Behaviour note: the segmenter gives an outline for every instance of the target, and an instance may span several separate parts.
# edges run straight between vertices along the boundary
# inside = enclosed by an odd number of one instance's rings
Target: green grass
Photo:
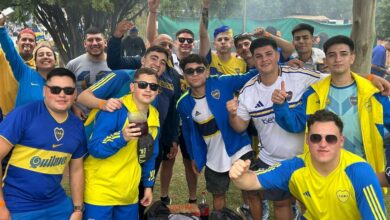
[[[173,201],[173,204],[187,203],[188,199],[188,191],[187,184],[185,178],[184,167],[182,162],[182,158],[180,153],[178,153],[174,167],[173,175],[170,187],[169,195]],[[241,191],[238,189],[231,182],[227,196],[227,206],[233,210],[237,207],[241,205],[242,201],[241,196]],[[206,191],[204,175],[198,176],[198,187],[197,191],[198,201],[200,201],[200,196],[202,191]],[[155,201],[160,199],[160,182],[158,176],[155,184],[153,197]],[[390,219],[390,213],[389,215],[390,205],[390,191],[385,197],[385,205],[388,212],[387,218]],[[66,174],[63,181],[63,185],[67,192],[69,192],[68,178]],[[212,206],[212,198],[211,194],[207,194],[207,201],[211,208]],[[271,218],[269,219],[273,219],[273,214],[271,211]]]

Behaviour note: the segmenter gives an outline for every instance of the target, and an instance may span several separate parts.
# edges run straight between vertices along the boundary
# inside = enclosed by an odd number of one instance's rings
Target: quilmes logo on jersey
[[[65,164],[67,160],[67,156],[62,157],[52,156],[49,158],[42,158],[38,156],[33,156],[30,161],[30,165],[32,168],[45,167],[53,167]]]
[[[264,107],[263,103],[261,101],[257,101],[259,102],[255,105],[255,109],[256,108]]]
[[[338,190],[336,193],[336,195],[339,201],[344,202],[348,201],[349,197],[350,197],[350,193],[346,190]]]
[[[54,130],[54,134],[57,141],[59,141],[63,138],[64,134],[64,130],[65,129],[56,127]]]

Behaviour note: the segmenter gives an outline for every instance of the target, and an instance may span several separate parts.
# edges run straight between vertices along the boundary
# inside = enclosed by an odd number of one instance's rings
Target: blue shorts
[[[73,212],[73,203],[69,197],[68,197],[62,202],[61,202],[54,206],[47,208],[34,211],[25,212],[17,213],[11,213],[11,219],[14,220],[49,220],[53,219],[60,220],[69,220],[70,217]]]
[[[85,210],[83,215],[83,219],[86,220],[92,219],[95,220],[112,220],[133,219],[138,219],[138,203],[129,205],[107,206],[92,205],[87,203],[85,203]]]

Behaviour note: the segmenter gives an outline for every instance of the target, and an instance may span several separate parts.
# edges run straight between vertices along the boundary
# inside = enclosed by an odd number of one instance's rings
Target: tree
[[[377,36],[383,38],[390,37],[390,14],[388,13],[390,10],[390,0],[379,0],[378,3],[377,11],[376,16],[376,30]]]
[[[355,61],[352,67],[352,71],[359,73],[370,73],[372,50],[372,43],[374,39],[375,27],[375,16],[376,0],[369,0],[371,1],[363,0],[353,0],[353,23],[352,28],[351,37],[355,44],[355,50],[356,56]]]
[[[12,0],[2,5],[10,4],[16,6],[17,12],[19,12],[19,16],[33,14],[34,18],[45,27],[53,38],[53,40],[64,63],[66,63],[71,59],[83,53],[83,35],[85,30],[92,26],[98,27],[107,33],[112,33],[115,27],[116,23],[125,18],[132,20],[141,14],[147,6],[146,1],[134,0],[33,0],[29,1],[21,0]]]

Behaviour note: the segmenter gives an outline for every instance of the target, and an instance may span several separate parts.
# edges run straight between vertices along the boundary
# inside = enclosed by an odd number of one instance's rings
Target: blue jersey
[[[307,219],[386,219],[386,215],[383,197],[379,182],[375,173],[369,164],[359,157],[343,149],[342,148],[341,152],[339,165],[329,175],[325,176],[320,175],[313,165],[310,152],[283,162],[264,171],[257,171],[259,181],[264,189],[281,189],[289,192],[306,207],[306,211],[303,216]]]
[[[82,122],[75,116],[69,112],[68,118],[62,122],[58,122],[52,117],[43,101],[36,101],[17,108],[9,114],[0,125],[0,136],[14,146],[13,152],[10,159],[4,175],[3,185],[3,190],[5,201],[9,210],[16,213],[37,210],[55,205],[67,198],[64,190],[61,186],[61,182],[64,170],[70,160],[83,157],[87,152],[84,129]]]

